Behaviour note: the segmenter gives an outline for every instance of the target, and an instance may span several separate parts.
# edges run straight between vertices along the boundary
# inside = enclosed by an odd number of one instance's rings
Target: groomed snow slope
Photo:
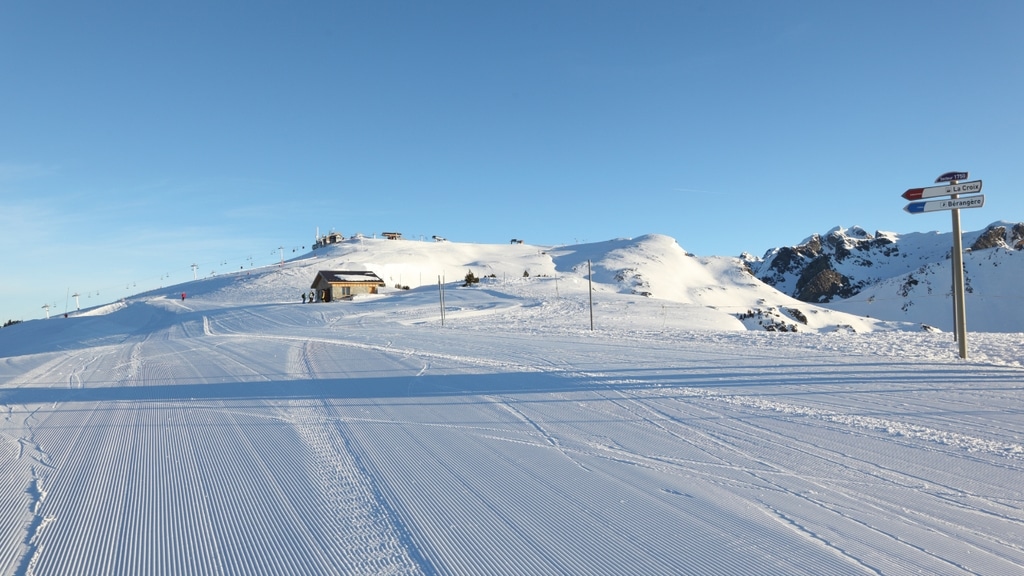
[[[957,360],[950,335],[912,331],[774,333],[744,330],[735,317],[706,306],[698,289],[659,300],[661,278],[643,265],[636,269],[655,297],[634,295],[618,280],[597,282],[591,331],[586,278],[570,272],[589,258],[596,264],[595,280],[616,275],[610,262],[623,254],[588,246],[548,251],[525,246],[517,267],[469,289],[447,284],[445,326],[441,326],[435,267],[461,279],[464,262],[438,255],[421,287],[345,302],[301,304],[315,268],[344,268],[328,258],[207,280],[128,300],[104,314],[28,322],[0,330],[0,397],[3,403],[0,508],[0,567],[12,574],[765,574],[1014,574],[1024,566],[1022,334],[972,334],[970,361]]]

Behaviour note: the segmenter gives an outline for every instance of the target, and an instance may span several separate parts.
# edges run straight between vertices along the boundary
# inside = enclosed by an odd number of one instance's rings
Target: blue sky
[[[999,220],[1024,221],[1024,35],[1024,2],[1006,1],[802,2],[573,1],[479,2],[358,2],[0,2],[0,239],[0,320],[42,318],[44,303],[63,313],[69,293],[80,292],[83,307],[192,279],[194,262],[199,276],[264,265],[308,250],[316,229],[368,235],[397,230],[414,239],[438,234],[459,242],[504,243],[514,236],[535,244],[567,244],[662,232],[698,256],[759,254],[839,225],[899,232],[950,230],[948,212],[909,216],[899,195],[907,188],[929,185],[942,171],[965,170],[984,181],[985,208],[961,211],[965,232]]]

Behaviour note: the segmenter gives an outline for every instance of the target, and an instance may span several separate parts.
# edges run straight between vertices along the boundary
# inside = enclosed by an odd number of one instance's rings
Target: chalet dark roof
[[[384,282],[381,278],[371,271],[351,271],[329,270],[322,270],[317,273],[317,277],[313,280],[314,288],[319,278],[323,278],[327,283],[364,283],[383,284]]]

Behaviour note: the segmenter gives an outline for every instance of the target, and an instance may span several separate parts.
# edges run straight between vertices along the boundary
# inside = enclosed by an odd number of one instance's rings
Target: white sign
[[[918,202],[913,202],[907,205],[904,210],[912,214],[936,211],[975,208],[984,207],[985,196],[980,194],[978,195],[954,199],[948,199]]]
[[[973,194],[982,191],[982,180],[975,181],[965,182],[956,184],[912,189],[907,190],[902,196],[908,200],[917,200],[942,196],[947,196],[957,194]]]

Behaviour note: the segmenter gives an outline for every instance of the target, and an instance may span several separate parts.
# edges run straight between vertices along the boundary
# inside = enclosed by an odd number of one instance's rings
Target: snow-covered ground
[[[733,258],[694,259],[667,237],[653,237],[557,248],[363,241],[327,248],[285,265],[192,282],[62,318],[26,322],[0,330],[0,484],[0,566],[8,574],[1016,574],[1024,571],[1024,333],[971,333],[969,360],[959,360],[950,334],[829,311],[795,301],[750,278]],[[318,269],[372,269],[389,283],[383,295],[304,305],[300,299]],[[796,332],[766,332],[742,311],[756,308],[800,329]],[[460,287],[468,270],[483,278],[478,286]],[[446,280],[443,327],[437,276]],[[594,283],[592,317],[586,261],[591,260]]]

